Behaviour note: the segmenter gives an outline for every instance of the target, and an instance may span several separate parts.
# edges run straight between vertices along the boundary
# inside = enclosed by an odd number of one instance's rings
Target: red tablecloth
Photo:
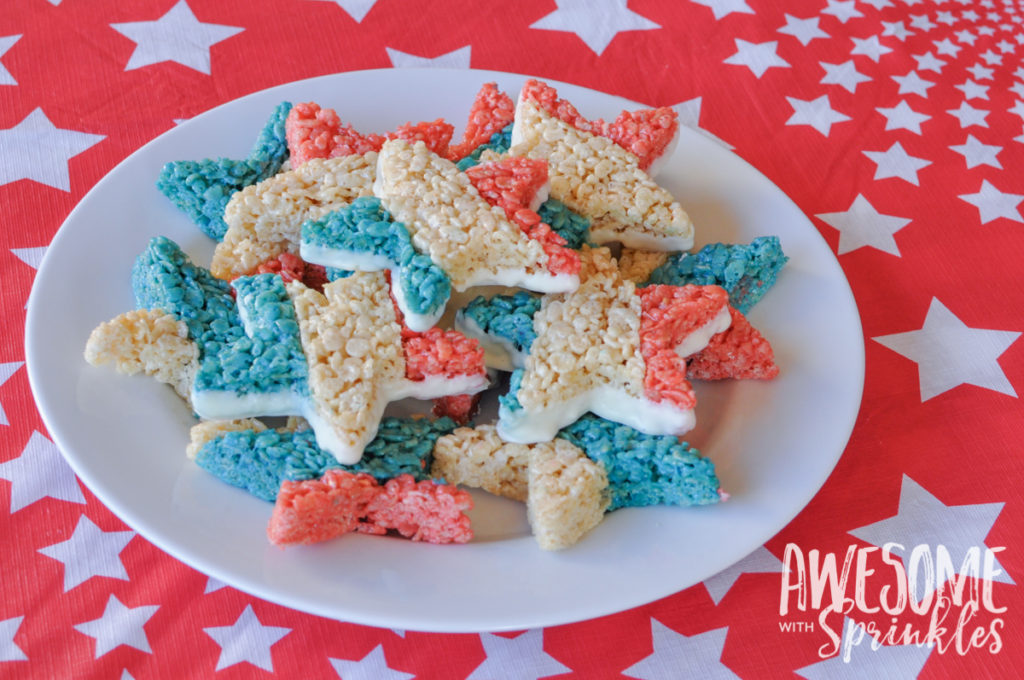
[[[0,17],[0,303],[3,343],[0,352],[0,676],[15,678],[341,677],[350,678],[721,677],[1012,677],[1023,667],[1024,508],[1021,501],[1024,368],[1024,293],[1020,263],[1024,258],[1024,4],[1016,0],[796,0],[519,0],[499,6],[465,0],[5,0]],[[576,83],[652,105],[675,106],[683,122],[718,137],[790,195],[830,243],[851,284],[863,321],[867,362],[864,401],[849,445],[823,490],[791,524],[737,566],[659,602],[596,620],[523,633],[442,635],[371,628],[323,619],[268,603],[216,582],[165,554],[124,525],[77,481],[46,434],[29,390],[23,344],[25,306],[37,265],[61,222],[92,185],[132,151],[181,120],[254,90],[318,74],[390,66],[494,69]],[[849,548],[880,546],[893,537],[919,557],[949,555],[953,573],[978,556],[980,596],[947,610],[934,602],[920,614],[871,611],[886,584],[893,603],[898,580],[878,549],[850,567],[850,598],[858,575],[866,581],[865,597],[822,625],[817,616],[833,595],[798,612],[795,592],[785,597],[782,560],[809,565],[813,549],[842,565]],[[874,649],[863,632],[869,624],[881,631]],[[838,656],[831,630],[845,630]]]

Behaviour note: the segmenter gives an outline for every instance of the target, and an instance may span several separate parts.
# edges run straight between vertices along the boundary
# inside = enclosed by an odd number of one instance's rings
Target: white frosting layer
[[[605,419],[624,424],[644,433],[654,435],[680,435],[692,429],[696,424],[694,410],[682,410],[666,402],[659,403],[630,396],[617,389],[603,386],[584,393],[569,401],[543,411],[529,412],[524,409],[512,411],[500,406],[497,430],[500,437],[509,442],[526,444],[551,441],[560,429],[574,422],[585,413],[589,411]]]
[[[677,127],[675,134],[666,146],[662,153],[652,161],[646,171],[649,176],[655,178],[665,166],[667,160],[673,153],[678,144],[679,136],[679,128]]]
[[[305,261],[324,266],[353,271],[372,272],[380,271],[392,268],[394,264],[390,258],[380,254],[352,251],[312,244],[302,241],[300,245],[300,257]]]
[[[536,292],[545,293],[562,293],[575,291],[579,286],[579,277],[575,274],[554,274],[549,272],[527,273],[519,269],[502,269],[494,272],[484,271],[478,271],[475,275],[468,277],[464,287],[457,289],[462,291],[472,287],[492,285],[508,287],[519,287]]]
[[[405,325],[412,330],[418,332],[424,332],[435,326],[445,312],[447,301],[443,304],[438,305],[438,309],[429,314],[422,314],[412,311],[409,306],[405,288],[401,283],[401,279],[397,269],[391,269],[391,290],[396,303],[404,318]]]
[[[590,240],[599,245],[618,242],[624,246],[632,249],[674,252],[687,251],[693,247],[693,237],[667,236],[642,232],[632,229],[618,230],[611,226],[603,227],[598,223],[593,222],[589,232]]]
[[[193,387],[190,395],[193,409],[201,418],[215,420],[224,420],[266,416],[287,416],[300,414],[302,399],[289,389],[270,392],[253,392],[241,394],[225,390],[198,390]]]
[[[700,351],[706,347],[712,337],[717,334],[726,331],[731,325],[731,316],[728,305],[725,305],[710,321],[692,332],[674,349],[680,357],[685,358]]]
[[[513,343],[504,338],[485,332],[473,318],[466,315],[461,311],[456,314],[454,322],[455,329],[468,337],[478,340],[485,353],[485,365],[489,368],[510,372],[516,368],[525,367],[526,355],[516,349]]]

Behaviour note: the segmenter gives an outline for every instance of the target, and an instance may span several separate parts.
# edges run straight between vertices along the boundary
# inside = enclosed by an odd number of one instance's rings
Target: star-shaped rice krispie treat
[[[725,292],[716,286],[654,287],[638,291],[633,284],[622,279],[608,248],[582,248],[581,287],[572,293],[544,297],[539,306],[525,294],[475,301],[455,318],[458,329],[485,342],[492,357],[504,351],[504,360],[514,368],[508,393],[500,398],[498,432],[509,441],[527,443],[550,440],[558,430],[590,411],[651,434],[682,434],[693,427],[696,398],[686,376],[685,357],[703,348],[712,336],[725,330],[731,321]]]
[[[285,120],[293,106],[284,101],[275,110],[259,135],[248,157],[242,161],[222,158],[193,161],[171,161],[164,166],[157,181],[157,188],[190,217],[205,234],[218,241],[222,239],[228,227],[224,219],[225,208],[233,195],[240,190],[274,175],[288,159],[288,149],[285,137]]]
[[[510,155],[548,160],[552,196],[591,220],[590,239],[597,244],[619,241],[627,247],[672,251],[686,251],[693,245],[693,226],[687,214],[669,192],[657,184],[648,172],[659,158],[667,157],[678,130],[674,112],[668,108],[637,112],[625,112],[612,124],[584,119],[569,102],[559,99],[554,89],[536,80],[528,80],[520,92],[511,139]]]
[[[526,228],[509,219],[505,209],[489,203],[475,186],[470,176],[458,170],[452,162],[432,152],[422,143],[411,144],[403,140],[388,140],[380,150],[373,192],[393,218],[408,229],[413,245],[448,274],[453,289],[460,292],[477,285],[519,286],[541,292],[565,292],[576,288],[579,279],[573,271],[573,256],[556,239],[560,238],[541,226],[540,218],[526,206],[515,209],[531,224]],[[477,176],[482,183],[489,178],[482,170]]]

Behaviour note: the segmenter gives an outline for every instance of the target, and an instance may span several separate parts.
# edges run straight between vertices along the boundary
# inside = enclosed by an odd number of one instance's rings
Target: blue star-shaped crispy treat
[[[662,284],[681,286],[688,284],[721,286],[728,292],[731,306],[745,314],[753,307],[774,284],[778,275],[788,258],[782,251],[778,237],[774,236],[757,237],[749,244],[726,244],[718,243],[705,246],[695,254],[679,253],[672,255],[661,265],[654,270],[643,286]]]
[[[219,422],[198,425],[192,429],[192,454],[197,464],[226,483],[242,488],[263,500],[274,501],[283,480],[298,481],[320,478],[328,469],[339,469],[355,473],[368,473],[381,483],[405,473],[417,480],[430,479],[433,450],[436,440],[457,428],[451,419],[399,418],[387,417],[382,420],[376,436],[366,447],[362,458],[357,464],[341,465],[334,456],[318,447],[312,430],[267,429],[258,421],[236,421],[227,424]],[[236,424],[239,429],[225,429]]]
[[[245,187],[261,181],[277,173],[289,155],[285,134],[285,121],[291,108],[291,103],[283,102],[275,110],[258,137],[248,157],[241,161],[226,158],[172,161],[164,165],[157,182],[158,189],[190,217],[205,234],[219,242],[228,228],[223,218],[225,208],[232,195]]]

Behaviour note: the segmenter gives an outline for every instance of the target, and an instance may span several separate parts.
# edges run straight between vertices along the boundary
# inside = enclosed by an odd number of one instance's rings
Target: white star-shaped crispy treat
[[[236,193],[225,208],[224,220],[228,227],[223,239],[216,247],[210,270],[214,276],[227,280],[249,273],[261,264],[286,252],[299,255],[301,224],[308,219],[318,219],[349,204],[358,197],[371,195],[377,161],[377,152],[340,156],[335,158],[310,160],[296,169],[280,173]]]
[[[569,102],[559,99],[554,89],[535,80],[529,80],[520,91],[512,133],[510,155],[547,160],[551,196],[591,219],[590,239],[597,244],[616,241],[633,248],[678,251],[687,250],[693,246],[693,226],[688,216],[676,200],[652,179],[658,160],[670,155],[678,129],[676,114],[668,108],[621,114],[613,123],[583,118]],[[647,132],[631,138],[622,130],[640,126]],[[618,136],[633,152],[605,135]]]
[[[136,43],[136,47],[125,67],[126,71],[165,61],[173,61],[208,75],[211,71],[210,47],[241,32],[244,28],[199,22],[185,0],[181,0],[157,20],[110,24],[112,28]]]
[[[727,330],[732,322],[724,290],[714,286],[654,286],[637,291],[634,284],[623,279],[608,249],[583,248],[580,289],[568,294],[546,298],[532,319],[535,336],[522,369],[513,373],[509,394],[501,399],[497,432],[508,442],[531,443],[550,440],[556,432],[588,411],[648,434],[683,434],[695,425],[695,396],[685,377],[685,358],[705,347],[713,335]],[[680,326],[662,326],[658,310],[679,320]]]
[[[453,290],[462,291],[474,286],[487,285],[517,286],[545,293],[573,291],[578,285],[577,274],[551,272],[548,267],[549,257],[540,241],[533,239],[519,226],[511,221],[502,208],[490,204],[473,185],[469,176],[459,170],[453,162],[432,152],[421,142],[412,144],[402,138],[386,141],[379,154],[373,191],[394,221],[404,224],[417,251],[425,254],[449,276]]]

